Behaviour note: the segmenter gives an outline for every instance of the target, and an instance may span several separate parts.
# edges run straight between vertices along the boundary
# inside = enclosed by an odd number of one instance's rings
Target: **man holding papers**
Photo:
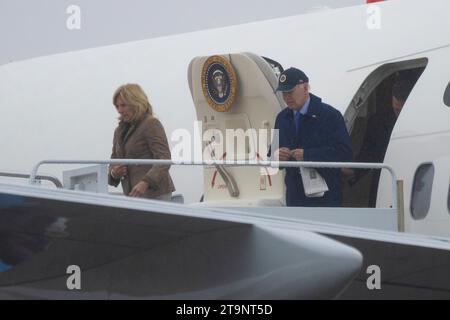
[[[274,152],[274,159],[281,161],[347,162],[352,160],[352,152],[350,139],[341,113],[334,108],[322,102],[321,98],[310,93],[309,79],[303,71],[295,68],[289,68],[280,75],[277,91],[283,92],[283,98],[287,105],[277,116],[274,128],[279,130],[279,149]],[[286,202],[288,206],[328,207],[342,205],[341,169],[286,168]]]

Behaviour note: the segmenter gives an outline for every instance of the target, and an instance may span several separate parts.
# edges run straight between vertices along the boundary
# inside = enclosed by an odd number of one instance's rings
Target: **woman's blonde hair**
[[[150,103],[146,94],[138,84],[126,84],[119,87],[115,92],[113,96],[113,104],[117,107],[117,98],[120,97],[125,104],[129,105],[133,108],[134,114],[130,122],[136,122],[142,119],[146,114],[153,115],[152,107]],[[121,117],[118,119],[122,120]]]

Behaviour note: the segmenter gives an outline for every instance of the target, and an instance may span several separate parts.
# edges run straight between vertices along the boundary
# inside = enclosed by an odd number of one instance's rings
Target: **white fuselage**
[[[194,57],[237,52],[251,52],[277,60],[285,67],[295,66],[304,70],[310,78],[311,90],[344,114],[358,89],[372,72],[384,64],[411,59],[428,58],[428,63],[410,96],[394,128],[385,159],[395,170],[399,179],[404,181],[406,231],[450,237],[450,216],[448,207],[450,146],[450,108],[443,103],[443,93],[450,79],[450,44],[448,40],[450,25],[447,15],[450,3],[442,0],[427,3],[417,0],[389,2],[375,5],[379,24],[371,24],[374,14],[366,5],[317,13],[154,39],[44,57],[0,66],[1,127],[0,144],[3,155],[0,160],[0,171],[30,172],[33,165],[41,159],[107,159],[110,155],[113,131],[117,123],[117,114],[112,104],[112,94],[119,85],[131,82],[140,84],[148,94],[156,114],[165,127],[171,147],[177,142],[171,140],[172,132],[183,127],[192,133],[196,118],[186,76],[189,63]],[[410,207],[413,180],[417,168],[424,163],[434,163],[434,182],[429,213],[423,221],[411,218]],[[202,194],[202,170],[198,168],[171,168],[177,192],[184,194],[187,203],[197,202]],[[386,207],[390,202],[389,177],[382,175],[377,205]],[[42,171],[59,176],[62,168],[49,166]]]

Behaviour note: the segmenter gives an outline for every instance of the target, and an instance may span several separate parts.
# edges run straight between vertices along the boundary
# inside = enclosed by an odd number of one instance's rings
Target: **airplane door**
[[[188,76],[191,93],[195,106],[198,120],[201,124],[203,160],[243,160],[250,161],[267,160],[267,151],[272,139],[271,135],[276,117],[283,107],[283,101],[281,96],[275,92],[278,79],[277,74],[268,62],[261,57],[250,53],[239,53],[208,57],[198,57],[192,60],[189,67]],[[224,167],[211,166],[204,168],[204,201],[215,204],[219,202],[229,205],[244,205],[279,206],[284,204],[284,187],[283,174],[255,167]]]

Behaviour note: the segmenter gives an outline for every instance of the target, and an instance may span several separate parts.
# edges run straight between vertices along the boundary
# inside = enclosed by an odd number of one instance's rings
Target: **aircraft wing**
[[[0,185],[0,230],[1,244],[0,257],[3,267],[0,277],[0,298],[88,298],[199,299],[274,299],[333,298],[357,275],[363,259],[357,250],[313,232],[284,227],[282,221],[273,223],[268,219],[257,219],[225,210],[201,208],[144,200],[136,200],[124,197],[30,187]],[[68,290],[67,283],[69,276],[65,271],[73,264],[81,269],[81,290]]]
[[[392,286],[397,290],[388,290],[386,297],[419,288],[448,298],[449,279],[446,273],[450,260],[450,244],[444,239],[394,233],[281,217],[255,214],[228,209],[206,208],[64,190],[52,190],[35,187],[0,185],[0,298],[59,298],[228,299],[295,299],[334,298],[338,296],[346,298],[363,297],[362,293],[383,295],[385,288]],[[366,265],[378,265],[381,270],[381,290],[369,290],[366,285]],[[67,283],[69,276],[66,269],[72,265],[80,266],[81,274],[81,290],[68,290]]]

